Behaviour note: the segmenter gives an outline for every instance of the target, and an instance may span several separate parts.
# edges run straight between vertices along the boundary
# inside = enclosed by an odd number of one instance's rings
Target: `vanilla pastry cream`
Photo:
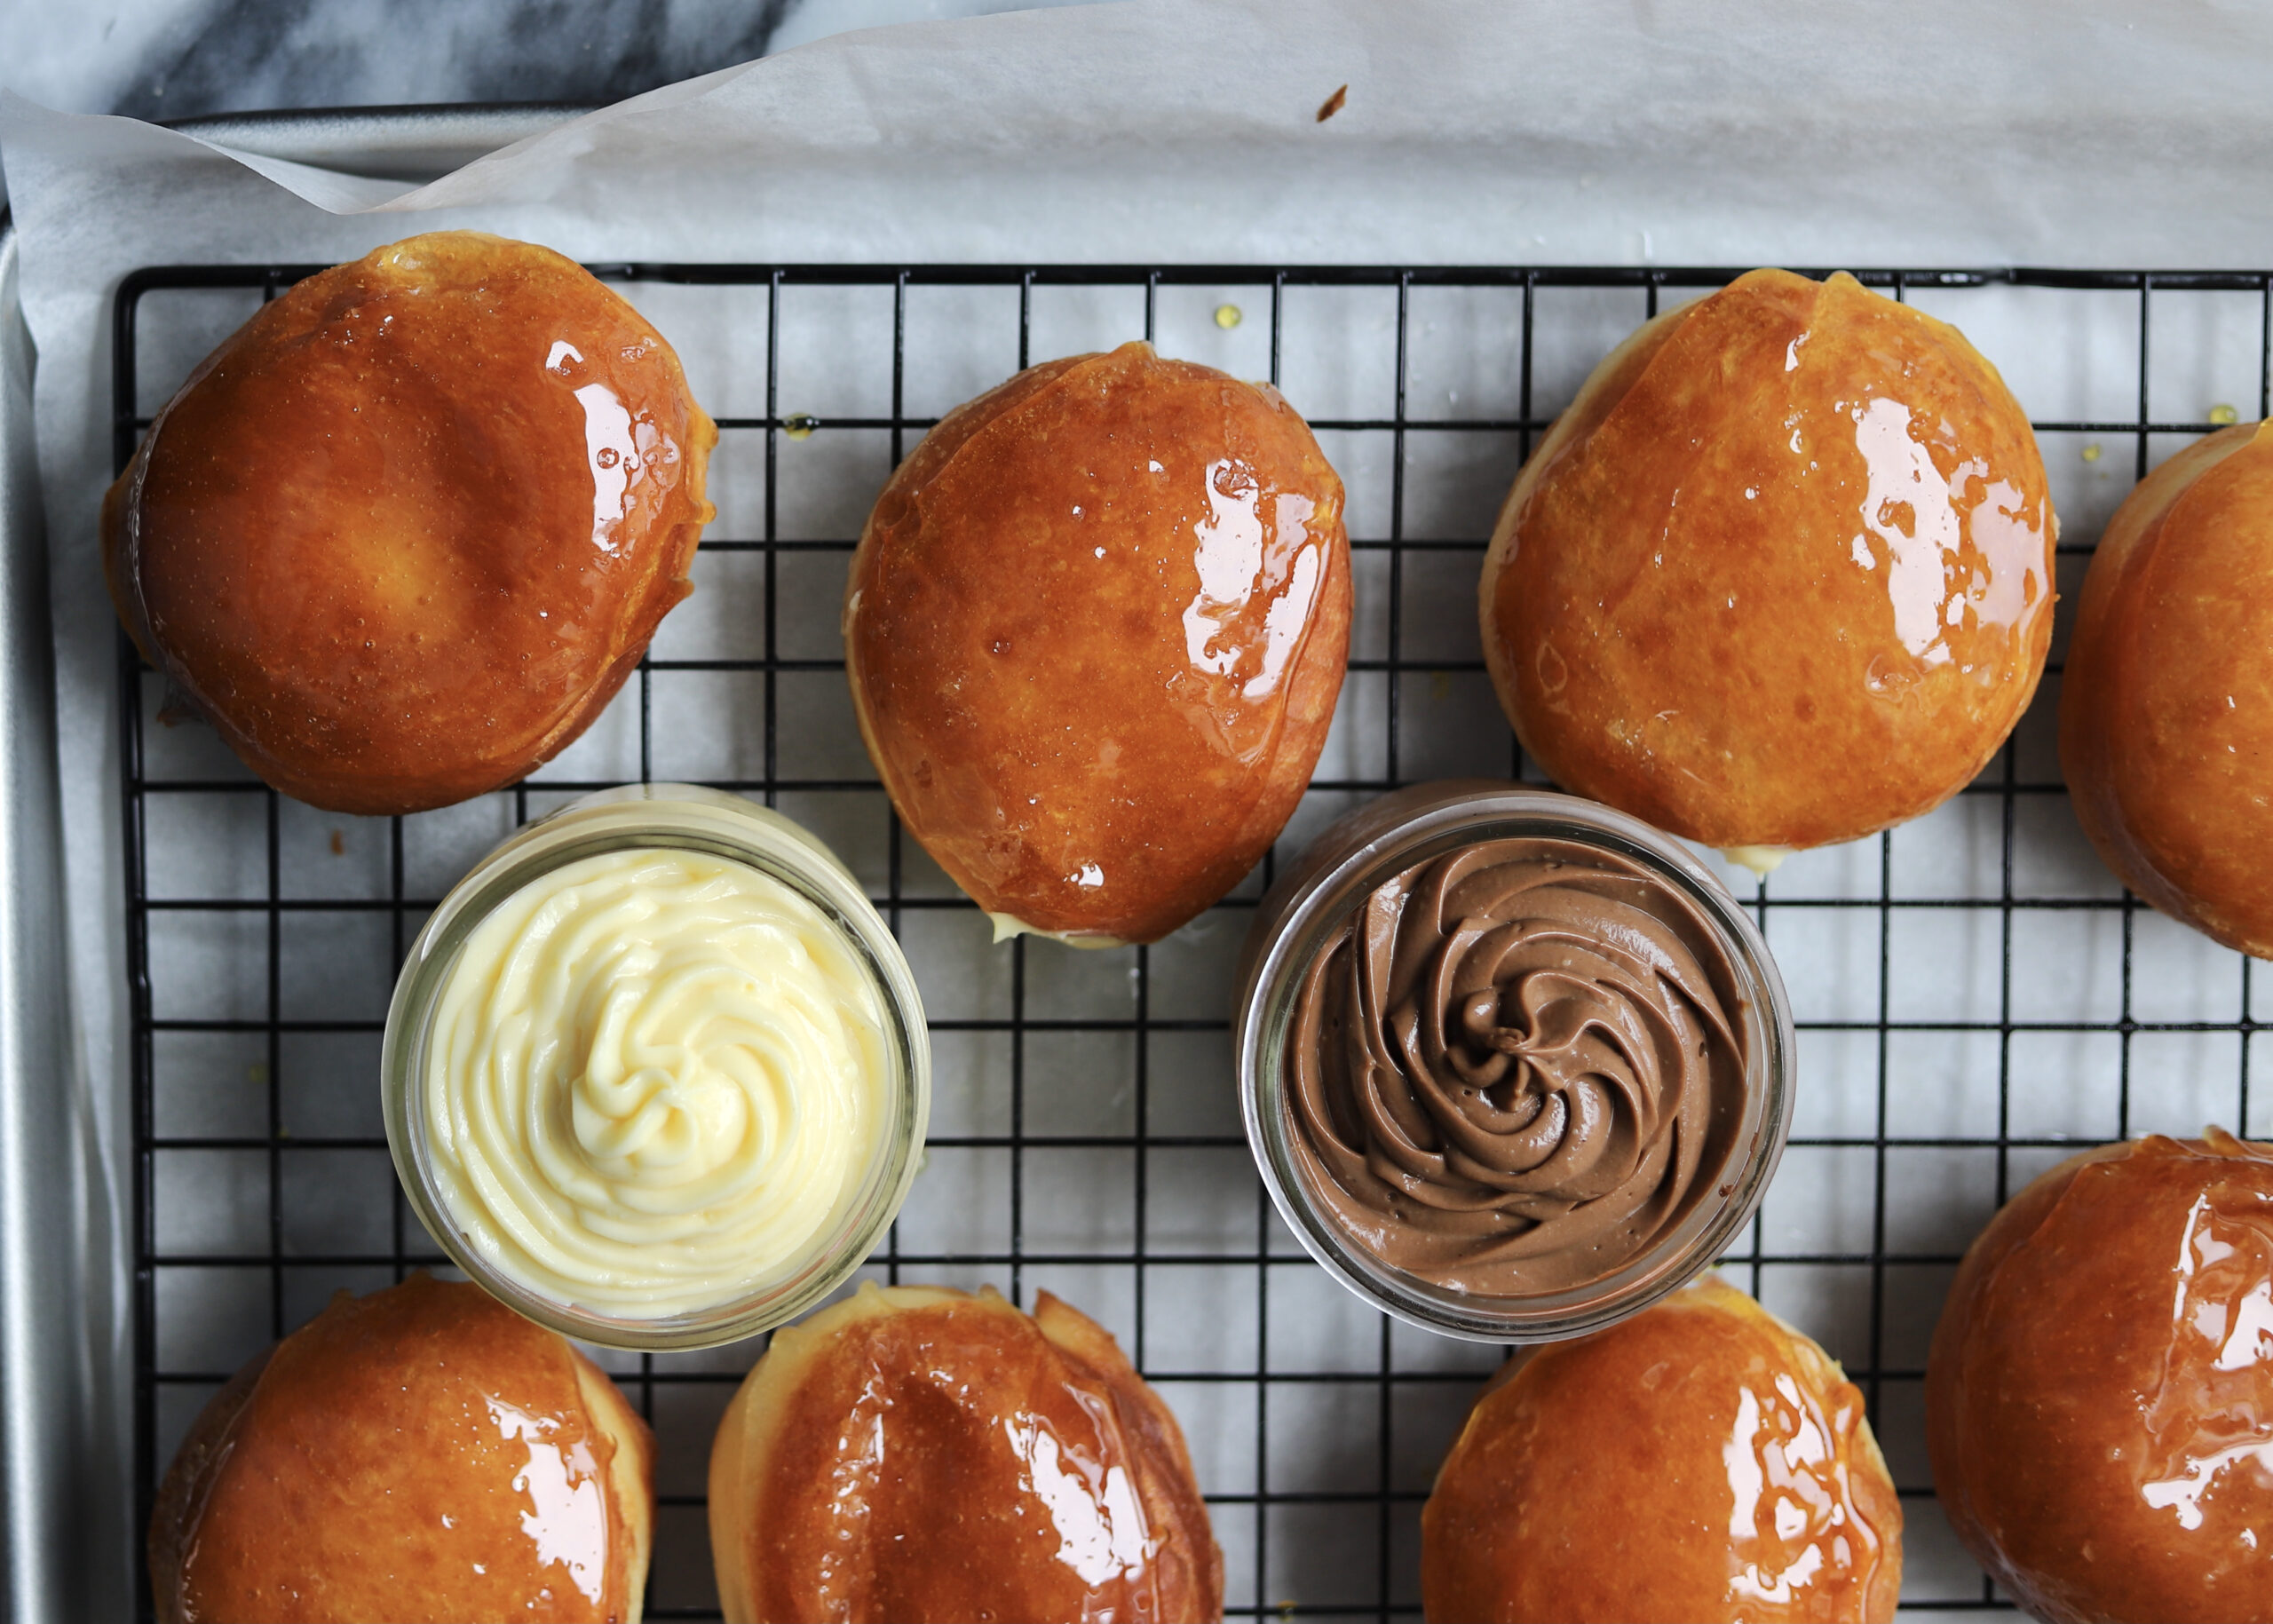
[[[609,1315],[655,1319],[715,1308],[788,1276],[829,1247],[877,1155],[888,1124],[885,1010],[852,942],[818,907],[785,883],[746,864],[686,849],[632,849],[578,860],[534,879],[497,907],[465,940],[436,1003],[423,1079],[433,1176],[450,1221],[497,1271],[536,1293]]]

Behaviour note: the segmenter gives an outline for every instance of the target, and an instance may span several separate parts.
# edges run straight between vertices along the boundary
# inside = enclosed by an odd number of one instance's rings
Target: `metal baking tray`
[[[80,1512],[92,1495],[118,1499],[121,1485],[91,1479],[87,1469],[94,1399],[78,1331],[88,1271],[108,1271],[108,1256],[92,1254],[78,1194],[85,1140],[74,1110],[63,950],[62,868],[47,558],[30,415],[34,353],[18,301],[19,244],[12,223],[0,212],[0,1510],[6,1609],[11,1619],[44,1620],[83,1616],[91,1554],[80,1539]]]
[[[1359,594],[1349,683],[1325,760],[1280,853],[1350,804],[1400,781],[1468,772],[1532,777],[1493,701],[1475,643],[1472,583],[1493,507],[1528,445],[1603,353],[1649,312],[1727,280],[1721,268],[1187,266],[599,265],[677,343],[721,430],[712,537],[640,676],[586,739],[519,788],[421,819],[356,820],[313,812],[265,791],[202,730],[156,726],[156,682],[122,651],[130,960],[131,1018],[131,1368],[93,1375],[133,1402],[132,1470],[82,1490],[138,1519],[183,1427],[234,1365],[345,1286],[368,1290],[439,1256],[396,1195],[376,1113],[377,1027],[400,951],[455,875],[515,822],[588,787],[644,776],[699,779],[760,796],[807,821],[846,855],[908,947],[931,1011],[940,1079],[927,1168],[874,1276],[1057,1291],[1112,1328],[1183,1418],[1226,1554],[1231,1616],[1417,1617],[1417,1514],[1436,1464],[1495,1352],[1393,1325],[1334,1287],[1278,1224],[1250,1164],[1230,1087],[1228,969],[1268,868],[1167,943],[1103,955],[986,941],[985,921],[899,833],[852,727],[835,631],[843,566],[874,489],[941,410],[1030,360],[1133,337],[1286,387],[1347,479]],[[2262,1135],[2250,963],[2139,907],[2098,867],[2069,814],[2051,747],[2055,669],[2011,745],[1949,806],[1883,837],[1794,859],[1766,883],[1725,869],[1778,953],[1799,1015],[1802,1079],[1791,1150],[1730,1272],[1840,1357],[1866,1394],[1911,1519],[1905,1607],[1959,1612],[2000,1604],[1938,1517],[1923,1458],[1918,1390],[1933,1318],[1958,1254],[2006,1192],[2080,1143],[2214,1121]],[[51,738],[42,733],[40,542],[24,485],[22,400],[0,399],[8,447],[7,895],[4,1271],[11,1580],[22,1616],[84,1616],[110,1550],[76,1549],[60,1494],[99,1382],[31,1343],[65,1200],[54,1168],[70,1133],[44,1055],[61,1054]],[[2264,414],[2273,281],[2266,274],[1855,268],[1867,281],[1965,327],[2034,412],[2063,521],[2060,590],[2071,598],[2096,531],[2136,476],[2228,407]],[[701,1493],[711,1424],[758,1344],[693,1356],[607,1356],[662,1441],[653,1617],[713,1616]],[[304,265],[147,269],[122,286],[115,311],[119,454],[203,351]],[[530,132],[540,114],[269,117],[223,139],[368,172],[409,173]],[[12,390],[23,355],[20,323],[0,334]]]

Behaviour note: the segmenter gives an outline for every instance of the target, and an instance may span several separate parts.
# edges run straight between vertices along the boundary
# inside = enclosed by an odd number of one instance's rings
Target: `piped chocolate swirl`
[[[1382,1262],[1446,1288],[1492,1295],[1531,1295],[1581,1286],[1620,1269],[1674,1228],[1723,1176],[1749,1084],[1743,1005],[1730,951],[1700,907],[1639,864],[1593,847],[1548,838],[1488,841],[1408,869],[1375,889],[1313,961],[1297,998],[1287,1059],[1295,1145],[1318,1202]]]

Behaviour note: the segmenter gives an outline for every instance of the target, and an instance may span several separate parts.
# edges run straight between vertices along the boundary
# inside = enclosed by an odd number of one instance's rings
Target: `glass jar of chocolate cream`
[[[520,829],[493,851],[447,895],[412,945],[389,1011],[382,1062],[386,1127],[396,1169],[420,1222],[469,1277],[523,1314],[576,1339],[627,1349],[686,1349],[733,1342],[814,1308],[867,1257],[898,1212],[919,1164],[930,1101],[930,1053],[923,1009],[905,956],[854,879],[819,840],[786,818],[741,797],[693,786],[658,783],[590,794]]]
[[[1424,783],[1379,798],[1327,828],[1264,897],[1244,949],[1235,1042],[1247,1136],[1275,1205],[1307,1250],[1347,1287],[1398,1319],[1450,1336],[1516,1343],[1575,1336],[1635,1312],[1685,1284],[1734,1243],[1762,1198],[1788,1134],[1795,1040],[1784,986],[1758,929],[1722,884],[1676,841],[1635,819],[1589,801],[1501,781]]]

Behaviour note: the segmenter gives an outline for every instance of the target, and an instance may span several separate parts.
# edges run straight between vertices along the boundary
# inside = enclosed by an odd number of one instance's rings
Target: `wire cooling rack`
[[[843,681],[836,604],[859,525],[887,472],[945,408],[1033,360],[1133,338],[1283,386],[1345,477],[1358,592],[1349,680],[1320,769],[1279,854],[1357,801],[1414,779],[1472,772],[1532,778],[1494,705],[1476,642],[1473,584],[1495,505],[1524,456],[1594,362],[1647,313],[1725,282],[1729,269],[597,265],[671,337],[722,432],[711,482],[721,516],[697,556],[697,595],[667,620],[636,680],[585,738],[519,788],[415,819],[358,820],[316,812],[266,790],[202,727],[157,725],[162,685],[121,638],[126,899],[131,1026],[137,1501],[141,1517],[187,1422],[235,1366],[345,1288],[368,1291],[442,1260],[396,1191],[379,1119],[376,1058],[386,1001],[403,949],[442,892],[498,837],[574,794],[630,779],[694,780],[760,797],[813,827],[846,858],[907,948],[931,1013],[939,1082],[925,1171],[870,1277],[1058,1293],[1107,1325],[1181,1415],[1225,1552],[1231,1616],[1417,1617],[1418,1507],[1494,1351],[1430,1337],[1374,1314],[1327,1279],[1276,1221],[1239,1133],[1228,1038],[1231,966],[1270,867],[1161,945],[1081,955],[1029,939],[992,947],[984,919],[903,835],[863,755]],[[2250,1089],[2260,1031],[2249,963],[2138,907],[2096,864],[2069,814],[2051,743],[2062,645],[2016,737],[1968,789],[1933,816],[1867,842],[1795,857],[1767,882],[1723,869],[1759,918],[1793,991],[1802,1045],[1794,1137],[1731,1274],[1826,1345],[1864,1390],[1909,1516],[1905,1607],[1949,1611],[2002,1605],[1939,1518],[1923,1454],[1920,1381],[1935,1313],[1962,1247],[2010,1190],[2079,1144],[2215,1121],[2262,1136],[2269,1113]],[[1860,280],[1960,325],[2032,410],[2063,519],[2059,589],[2071,602],[2096,532],[2133,481],[2191,435],[2273,405],[2273,274],[1876,269]],[[701,1493],[712,1426],[759,1343],[698,1355],[602,1356],[658,1431],[660,1502],[650,1617],[716,1616]],[[154,267],[126,278],[115,302],[115,448],[123,467],[156,408],[215,341],[313,265]]]

